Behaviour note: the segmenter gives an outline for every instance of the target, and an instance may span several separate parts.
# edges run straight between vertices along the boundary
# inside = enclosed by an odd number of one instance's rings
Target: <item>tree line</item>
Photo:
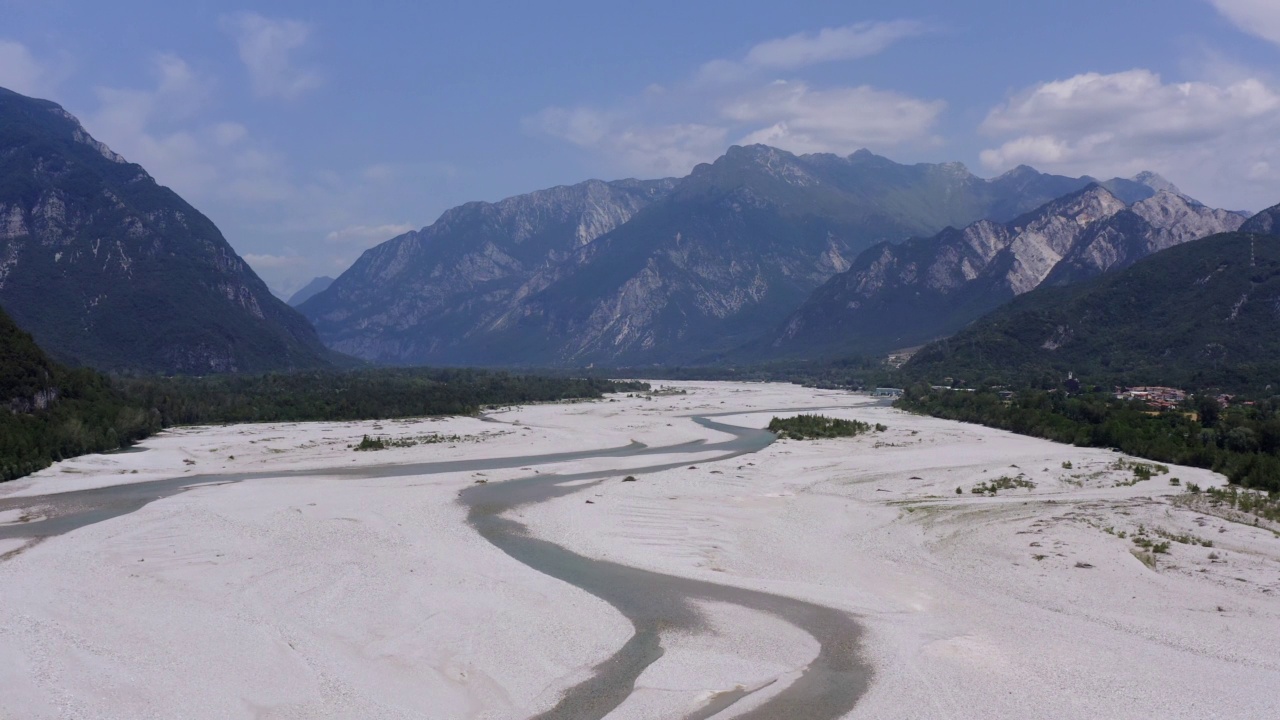
[[[1112,448],[1131,455],[1158,461],[1211,469],[1224,475],[1234,484],[1280,494],[1280,397],[1222,409],[1212,397],[1199,397],[1174,410],[1157,411],[1140,402],[1115,398],[1107,393],[1072,394],[1026,388],[1005,399],[992,390],[965,391],[937,389],[922,384],[909,387],[897,407],[945,419],[970,422],[1078,446]]]
[[[648,384],[595,378],[554,377],[468,369],[374,369],[196,377],[108,377],[88,369],[69,369],[53,366],[41,379],[42,388],[56,391],[57,398],[44,409],[11,407],[0,411],[0,481],[11,480],[47,467],[54,462],[82,454],[122,449],[166,427],[180,425],[255,422],[336,421],[406,417],[474,414],[488,406],[602,397],[603,393],[649,390]],[[17,374],[17,366],[7,367],[12,359],[0,354],[0,379]]]

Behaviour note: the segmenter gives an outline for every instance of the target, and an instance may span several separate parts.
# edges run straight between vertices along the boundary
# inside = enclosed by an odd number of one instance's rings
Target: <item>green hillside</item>
[[[1069,371],[1090,383],[1126,385],[1159,384],[1230,391],[1262,391],[1280,379],[1280,334],[1275,331],[1280,315],[1280,237],[1237,233],[1211,236],[1157,253],[1125,270],[1073,286],[1037,289],[990,313],[956,335],[925,347],[903,369],[909,379],[939,381],[949,377],[966,383],[1013,382],[1056,386]]]
[[[30,335],[18,328],[6,314],[0,311],[0,402],[4,407],[0,412],[0,481],[12,479],[47,467],[51,462],[81,454],[116,449],[142,438],[159,428],[159,418],[125,399],[104,376],[87,369],[70,370],[57,365],[38,347]]]

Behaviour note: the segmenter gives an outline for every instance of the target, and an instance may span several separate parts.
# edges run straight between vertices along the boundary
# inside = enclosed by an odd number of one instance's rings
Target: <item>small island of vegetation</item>
[[[882,432],[888,428],[881,424],[872,425],[861,421],[834,418],[813,414],[802,414],[784,418],[774,417],[766,428],[777,435],[781,439],[794,439],[798,440],[849,437],[872,431]]]

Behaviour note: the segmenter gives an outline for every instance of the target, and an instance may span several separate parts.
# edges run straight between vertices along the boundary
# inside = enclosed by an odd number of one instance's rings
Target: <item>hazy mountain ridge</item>
[[[228,244],[213,223],[170,190],[157,184],[139,165],[131,164],[88,135],[75,118],[57,105],[0,89],[0,304],[54,356],[104,369],[202,373],[323,366],[330,356],[304,318],[278,300]]]
[[[289,296],[286,300],[287,304],[295,308],[307,300],[331,286],[335,279],[328,276],[319,276],[314,278],[301,288]]]
[[[959,163],[902,165],[863,150],[850,156],[796,155],[765,146],[736,147],[680,180],[603,182],[596,181],[514,197],[497,203],[470,203],[448,211],[433,226],[400,236],[369,251],[329,289],[301,305],[330,347],[382,362],[491,365],[680,362],[730,350],[783,321],[811,292],[875,242],[895,241],[992,216],[1007,221],[1063,194],[1088,185],[1088,180],[1045,175],[1025,167],[988,181],[973,175]]]
[[[981,221],[961,230],[950,228],[931,238],[914,238],[898,245],[884,243],[858,257],[851,268],[823,285],[776,333],[769,349],[754,348],[747,352],[793,356],[857,352],[878,353],[913,346],[951,333],[1011,299],[1044,284],[1067,284],[1125,267],[1150,254],[1199,237],[1237,229],[1245,219],[1236,213],[1209,208],[1170,190],[1166,180],[1161,190],[1128,206],[1100,183],[1056,200],[1007,224]]]
[[[561,186],[492,203],[474,202],[451,209],[429,227],[403,234],[367,251],[331,287],[300,305],[330,346],[366,358],[388,363],[413,363],[440,356],[460,363],[476,363],[465,351],[450,351],[474,335],[486,332],[488,326],[531,291],[528,284],[545,268],[573,261],[578,250],[669,192],[674,182],[669,180],[604,182],[593,180],[571,186]]]

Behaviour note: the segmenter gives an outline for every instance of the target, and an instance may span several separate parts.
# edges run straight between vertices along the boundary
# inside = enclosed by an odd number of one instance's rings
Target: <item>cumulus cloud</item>
[[[392,182],[407,174],[445,184],[449,176],[444,167],[418,164],[378,164],[301,173],[272,143],[239,119],[222,117],[221,82],[174,53],[152,55],[147,62],[145,79],[128,86],[94,87],[94,102],[79,115],[89,133],[132,162],[142,165],[158,182],[172,188],[217,223],[228,240],[263,278],[277,288],[300,284],[317,274],[331,273],[334,266],[347,267],[353,253],[411,229],[410,225],[383,222],[385,217],[404,217],[397,209],[412,205],[406,198],[420,201],[412,183]]]
[[[254,93],[259,97],[270,98],[293,99],[320,86],[322,79],[316,71],[296,64],[295,53],[307,44],[312,32],[311,26],[301,21],[289,19],[271,19],[250,11],[223,18],[223,27],[235,38],[240,58],[248,71]]]
[[[980,129],[1001,143],[980,153],[983,164],[996,171],[1024,163],[1055,172],[1127,175],[1147,168],[1165,174],[1193,193],[1208,193],[1202,199],[1234,206],[1262,203],[1275,188],[1276,178],[1269,168],[1280,166],[1274,139],[1280,131],[1280,92],[1260,80],[1247,78],[1225,83],[1197,82],[1168,83],[1150,70],[1138,69],[1111,74],[1087,73],[1030,87],[989,112]]]
[[[1273,0],[1208,0],[1216,9],[1244,32],[1250,33],[1274,43],[1280,44],[1280,4]]]
[[[375,163],[365,167],[361,172],[363,178],[371,182],[386,182],[394,180],[397,175],[397,170],[393,165],[386,163]]]
[[[299,256],[284,256],[280,255],[247,253],[241,256],[256,271],[264,269],[277,269],[301,266],[307,263],[306,259]]]
[[[626,171],[650,175],[682,175],[698,163],[712,160],[723,152],[729,143],[750,144],[761,143],[798,153],[826,152],[847,153],[866,146],[887,147],[935,141],[932,131],[947,104],[941,101],[929,101],[866,86],[818,90],[801,81],[776,81],[767,85],[722,97],[716,106],[694,109],[697,119],[689,122],[664,122],[646,119],[643,112],[608,111],[589,107],[549,108],[523,121],[527,131],[554,137],[601,154]]]
[[[219,165],[232,156],[221,152],[236,145],[244,138],[244,128],[225,123],[206,125],[189,121],[207,107],[214,80],[196,73],[183,59],[171,54],[161,54],[152,58],[151,69],[155,83],[149,88],[95,87],[99,107],[83,119],[91,134],[131,161],[143,165],[161,182],[175,187],[181,192],[201,192],[219,180]]]
[[[740,142],[744,144],[762,143],[799,153],[824,152],[845,152],[870,145],[882,147],[927,139],[946,105],[943,101],[928,101],[866,86],[816,90],[801,82],[777,81],[759,90],[740,96],[725,104],[721,115],[739,124],[766,125],[745,135]]]
[[[524,120],[525,130],[545,134],[603,154],[628,171],[649,175],[672,175],[685,173],[695,164],[714,157],[723,151],[728,134],[727,128],[699,123],[646,123],[627,118],[626,114],[583,107],[567,109],[552,107]]]
[[[25,95],[39,95],[47,90],[50,73],[43,64],[36,59],[25,45],[14,41],[0,40],[0,86]]]
[[[597,146],[614,131],[614,126],[621,118],[621,113],[604,111],[594,108],[584,106],[573,108],[550,107],[533,116],[521,121],[526,130],[546,133],[582,147],[590,147]]]
[[[247,127],[235,121],[209,121],[216,80],[193,69],[185,60],[173,54],[158,54],[151,59],[153,86],[146,88],[99,87],[94,90],[99,105],[83,118],[88,131],[130,161],[144,166],[159,182],[192,199],[204,202],[211,199],[256,203],[278,202],[296,196],[300,191],[290,179],[284,158],[251,136]]]
[[[824,28],[814,33],[797,33],[786,37],[768,40],[753,46],[741,60],[713,60],[703,65],[698,74],[699,79],[713,81],[735,80],[759,70],[791,70],[821,63],[862,58],[880,53],[898,41],[926,33],[930,30],[925,24],[912,20],[898,20],[886,22],[864,22],[833,28]]]
[[[881,147],[935,143],[934,128],[946,106],[943,101],[922,99],[865,85],[817,87],[801,80],[772,80],[760,78],[762,72],[795,70],[820,63],[864,57],[878,53],[898,41],[930,30],[914,20],[879,23],[861,23],[764,41],[754,46],[739,60],[717,60],[705,64],[687,81],[673,85],[651,85],[615,107],[550,107],[522,121],[527,132],[552,137],[598,154],[618,170],[645,175],[679,175],[721,154],[729,143],[764,143],[799,153],[816,152],[848,153],[866,146]]]
[[[367,247],[375,245],[415,229],[412,225],[405,223],[397,223],[395,224],[367,225],[352,225],[330,232],[326,237],[327,242],[337,244],[356,244]]]

